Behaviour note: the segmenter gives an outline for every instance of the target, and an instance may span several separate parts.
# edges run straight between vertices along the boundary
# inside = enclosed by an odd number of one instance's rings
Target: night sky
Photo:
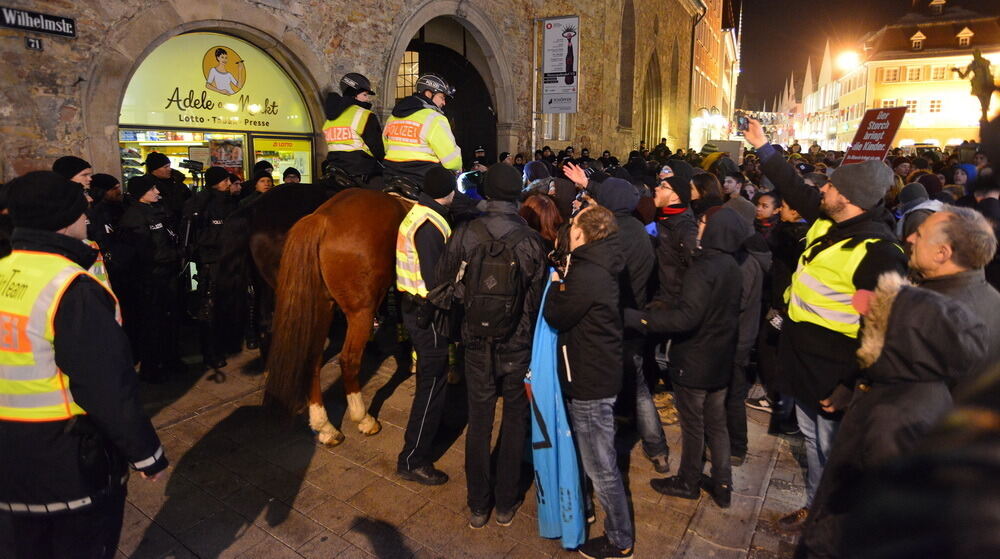
[[[801,82],[807,56],[812,56],[814,80],[817,76],[826,40],[830,40],[833,58],[841,51],[853,47],[863,35],[895,21],[912,9],[915,0],[744,0],[742,58],[742,73],[739,80],[736,102],[739,107],[746,101],[748,109],[760,109],[766,99],[769,110],[775,96],[780,95],[790,71],[795,71],[797,81]],[[950,0],[948,5],[959,5],[986,15],[1000,15],[1000,0]],[[930,0],[916,0],[922,8]]]

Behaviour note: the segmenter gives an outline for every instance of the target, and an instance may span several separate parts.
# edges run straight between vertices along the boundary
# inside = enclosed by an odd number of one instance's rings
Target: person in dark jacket
[[[605,207],[595,206],[584,209],[574,219],[569,232],[569,263],[562,281],[557,271],[553,273],[544,311],[545,320],[558,332],[559,376],[562,392],[567,399],[567,410],[584,471],[592,484],[606,514],[605,536],[585,542],[579,550],[585,557],[632,557],[634,534],[625,487],[616,461],[614,405],[622,386],[623,329],[619,306],[620,277],[625,267],[618,227],[614,215]],[[613,184],[608,187],[634,189],[629,183],[622,185]]]
[[[898,273],[887,273],[881,277],[876,290],[855,298],[855,303],[864,314],[866,322],[857,356],[863,369],[851,402],[845,413],[800,539],[796,558],[839,558],[844,537],[843,524],[855,508],[856,490],[866,474],[876,467],[913,449],[923,437],[953,406],[948,385],[980,368],[988,348],[988,332],[983,323],[967,305],[949,296],[910,286]]]
[[[167,373],[185,368],[180,360],[178,339],[180,324],[179,281],[181,254],[178,237],[171,223],[170,214],[160,201],[160,196],[155,182],[151,178],[135,177],[128,182],[128,194],[131,201],[120,222],[119,235],[124,261],[120,263],[126,271],[129,289],[118,295],[123,298],[125,326],[130,335],[137,358],[141,361],[140,375],[147,381],[156,382],[164,380]]]
[[[987,175],[981,175],[972,186],[973,190],[972,199],[974,203],[974,208],[985,216],[993,223],[995,235],[1000,236],[1000,177],[995,172]],[[1000,254],[996,254],[985,268],[986,280],[995,288],[1000,290]]]
[[[225,221],[237,208],[237,202],[230,192],[231,186],[228,171],[220,167],[210,167],[205,173],[205,189],[199,192],[184,205],[184,247],[196,265],[197,295],[193,304],[194,318],[200,322],[203,363],[215,370],[224,367],[226,363],[223,345],[226,338],[224,331],[229,325],[220,322],[214,308],[217,297],[216,291],[222,247],[222,232]]]
[[[729,507],[732,487],[729,438],[727,433],[725,399],[737,347],[739,310],[742,283],[741,272],[734,256],[746,238],[746,223],[730,208],[711,210],[701,241],[702,249],[685,273],[680,299],[670,302],[655,302],[644,311],[626,310],[626,326],[641,331],[668,333],[673,335],[673,368],[671,374],[682,430],[682,456],[677,476],[651,480],[652,487],[663,494],[691,499],[698,498],[706,436],[711,450],[713,498],[720,507]]]
[[[159,152],[150,152],[145,160],[146,174],[141,176],[130,179],[128,189],[131,190],[132,181],[151,184],[155,187],[161,198],[161,205],[167,212],[169,224],[176,230],[179,226],[184,203],[191,197],[191,191],[184,183],[176,180],[172,174],[171,163],[167,156]]]
[[[496,165],[487,172],[484,184],[484,194],[487,200],[485,214],[458,227],[447,246],[444,263],[445,277],[455,278],[463,263],[468,261],[478,245],[492,241],[478,235],[473,229],[483,225],[492,239],[499,239],[509,234],[519,234],[523,238],[513,247],[523,285],[523,308],[516,309],[517,325],[506,339],[491,342],[477,338],[470,333],[467,319],[462,322],[462,340],[466,347],[465,364],[469,413],[468,431],[466,435],[466,471],[469,507],[471,511],[470,526],[480,529],[488,521],[491,503],[495,503],[498,518],[512,518],[520,503],[518,492],[520,469],[528,426],[528,402],[523,383],[530,361],[531,345],[545,280],[546,262],[542,240],[517,213],[516,203],[521,191],[522,177],[512,166]],[[498,394],[503,396],[503,414],[495,481],[491,473],[490,443]]]
[[[650,236],[646,232],[641,222],[632,215],[639,200],[639,193],[633,185],[622,179],[609,178],[600,183],[590,182],[587,187],[593,198],[599,205],[612,211],[618,232],[615,236],[619,245],[619,253],[624,256],[625,264],[619,275],[620,308],[644,308],[649,300],[649,286],[655,263],[655,258]],[[665,436],[643,370],[643,348],[646,338],[633,330],[625,333],[623,349],[624,394],[632,398],[634,393],[636,426],[642,441],[643,451],[658,473],[667,473],[669,469],[668,460],[669,452]]]
[[[385,151],[382,139],[382,128],[377,116],[372,110],[371,100],[375,93],[367,77],[356,73],[347,73],[339,82],[341,93],[329,92],[326,97],[324,107],[327,120],[323,131],[330,149],[327,160],[339,167],[361,184],[367,184],[373,187],[381,184],[382,167],[380,162],[384,159]]]
[[[41,287],[30,283],[46,272],[28,267],[48,262],[65,268],[64,286],[50,284],[49,289],[65,289],[50,312],[53,338],[42,337],[44,329],[28,328],[25,334],[31,343],[32,365],[25,366],[23,359],[6,344],[0,354],[0,438],[0,516],[12,527],[13,548],[5,550],[7,557],[41,559],[70,557],[111,558],[116,554],[123,517],[129,466],[148,479],[156,480],[169,463],[155,431],[142,408],[127,338],[116,320],[116,302],[109,290],[85,271],[95,262],[97,251],[85,244],[87,203],[79,186],[51,172],[33,172],[12,181],[9,206],[15,227],[12,240],[15,252],[0,261],[0,271],[6,286],[22,281],[31,297],[39,297]],[[25,374],[28,370],[55,378],[63,385],[59,406],[44,406],[39,399],[21,404],[13,396],[48,388],[43,381],[26,382]],[[23,303],[10,295],[26,293],[6,289],[0,299],[0,308],[6,314]],[[22,268],[15,281],[8,266]]]
[[[789,301],[789,319],[784,321],[779,347],[780,358],[788,373],[784,377],[795,400],[798,424],[805,438],[808,464],[806,506],[783,518],[778,525],[795,530],[804,522],[836,433],[842,409],[849,400],[859,368],[853,356],[858,346],[860,315],[847,304],[858,289],[873,290],[881,274],[890,271],[905,273],[905,256],[890,227],[891,216],[882,203],[893,182],[892,171],[879,161],[840,166],[819,189],[807,185],[767,140],[759,121],[752,119],[745,137],[758,151],[763,172],[783,199],[812,224],[807,236],[807,247],[793,276]]]
[[[270,173],[263,171],[258,171],[247,184],[249,184],[248,194],[239,201],[239,207],[244,207],[250,205],[265,193],[272,189],[274,186],[273,178]]]

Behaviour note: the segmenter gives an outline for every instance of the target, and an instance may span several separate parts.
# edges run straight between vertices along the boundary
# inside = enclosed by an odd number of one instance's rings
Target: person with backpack
[[[487,202],[483,215],[460,226],[448,244],[445,256],[445,277],[456,278],[455,297],[464,307],[461,333],[465,348],[465,369],[468,399],[468,430],[466,434],[466,473],[471,529],[484,527],[494,506],[498,525],[509,526],[521,502],[519,487],[521,466],[528,430],[529,407],[524,382],[531,356],[532,337],[544,288],[546,261],[541,237],[517,213],[516,201],[521,193],[522,177],[511,165],[495,165],[486,173],[483,189]],[[491,472],[491,440],[497,396],[503,396],[503,412],[495,479]]]

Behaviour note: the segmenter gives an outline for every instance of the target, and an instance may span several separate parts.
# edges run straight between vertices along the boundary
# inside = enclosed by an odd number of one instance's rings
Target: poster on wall
[[[542,79],[542,113],[577,113],[579,77],[579,16],[566,16],[557,18],[543,19]]]
[[[210,142],[211,166],[217,166],[222,167],[231,173],[244,178],[243,173],[243,143],[242,139],[212,139]]]

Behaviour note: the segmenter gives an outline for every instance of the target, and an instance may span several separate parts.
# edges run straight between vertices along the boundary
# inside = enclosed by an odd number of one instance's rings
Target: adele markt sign
[[[76,21],[70,18],[45,14],[19,9],[0,6],[0,26],[5,27],[72,38],[76,38]]]

